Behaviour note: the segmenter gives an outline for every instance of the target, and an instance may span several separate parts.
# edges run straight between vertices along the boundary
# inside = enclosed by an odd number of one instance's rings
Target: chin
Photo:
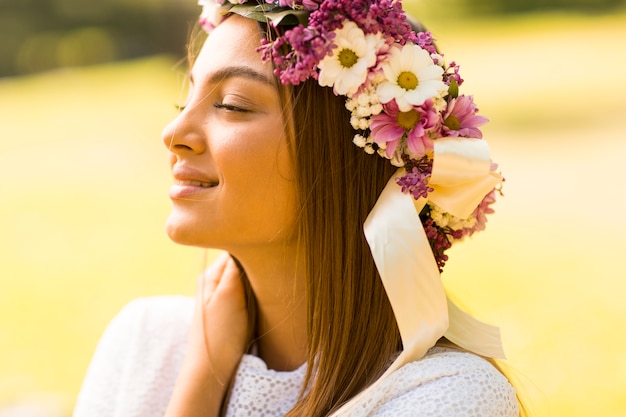
[[[207,246],[202,241],[202,233],[199,232],[199,228],[197,223],[183,216],[179,215],[174,211],[173,211],[168,218],[165,225],[166,233],[173,242],[183,245],[205,247]]]

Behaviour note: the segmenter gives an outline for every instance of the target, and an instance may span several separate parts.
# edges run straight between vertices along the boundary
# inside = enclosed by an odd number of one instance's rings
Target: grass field
[[[509,358],[537,416],[626,416],[626,301],[626,251],[626,164],[622,161],[626,155],[626,48],[626,16],[578,16],[542,15],[451,25],[430,24],[447,56],[459,62],[466,82],[464,90],[474,94],[482,112],[493,120],[485,130],[494,156],[506,175],[505,198],[501,199],[486,233],[454,248],[444,278],[449,289],[470,309],[486,320],[501,325]],[[170,179],[159,131],[175,114],[174,105],[179,99],[180,72],[168,58],[157,58],[84,69],[66,70],[24,78],[0,80],[0,401],[0,417],[58,417],[68,416],[94,347],[108,321],[131,298],[167,293],[191,293],[203,259],[198,249],[179,247],[169,242],[162,228],[169,209],[168,190]]]

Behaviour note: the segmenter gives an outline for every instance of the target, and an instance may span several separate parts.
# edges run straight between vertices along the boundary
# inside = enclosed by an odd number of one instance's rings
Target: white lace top
[[[74,411],[74,417],[154,417],[164,415],[184,354],[193,308],[193,298],[168,296],[138,299],[126,306],[110,324],[102,337],[89,368]],[[372,400],[371,416],[382,417],[416,416],[467,417],[518,417],[519,413],[514,389],[503,375],[485,360],[475,355],[442,348],[434,348],[422,359],[404,366],[388,378]],[[227,411],[227,417],[262,416],[268,417],[283,416],[295,403],[307,369],[305,365],[291,372],[271,371],[260,358],[245,354],[237,371]]]

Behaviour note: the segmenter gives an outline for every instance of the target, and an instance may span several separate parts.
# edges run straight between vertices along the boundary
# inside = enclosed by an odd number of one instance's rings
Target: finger
[[[217,286],[216,291],[220,293],[220,296],[227,297],[237,302],[238,306],[245,306],[245,302],[244,287],[242,277],[242,272],[233,258],[229,257],[222,272],[221,279]]]
[[[204,270],[202,274],[198,278],[196,295],[204,304],[211,297],[219,283],[230,256],[227,252],[222,252],[209,267]]]

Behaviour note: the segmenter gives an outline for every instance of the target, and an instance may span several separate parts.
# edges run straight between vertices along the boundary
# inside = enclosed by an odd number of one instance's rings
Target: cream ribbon
[[[504,358],[499,329],[479,321],[456,306],[446,295],[437,265],[418,215],[427,201],[422,198],[416,202],[410,194],[403,194],[395,179],[405,173],[402,168],[390,179],[364,224],[364,231],[377,267],[395,315],[403,343],[403,351],[382,376],[374,383],[338,410],[333,416],[354,416],[367,415],[378,398],[384,395],[383,383],[389,375],[404,365],[422,358],[431,347],[443,336],[462,348],[485,357]],[[429,184],[434,190],[427,197],[445,211],[462,218],[467,218],[475,209],[486,195],[501,181],[500,175],[491,171],[491,162],[487,143],[480,139],[441,138],[434,141],[434,162]]]

